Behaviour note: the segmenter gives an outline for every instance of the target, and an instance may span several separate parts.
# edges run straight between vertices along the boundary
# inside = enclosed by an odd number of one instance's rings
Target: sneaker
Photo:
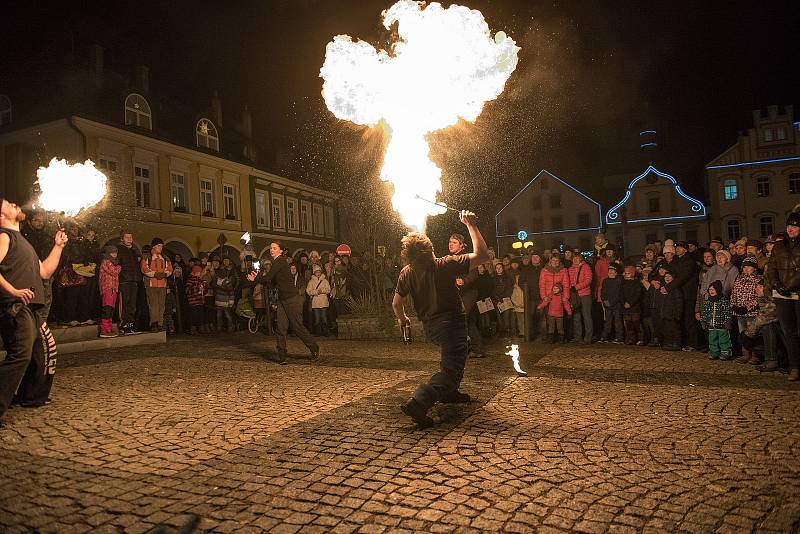
[[[598,341],[598,343],[604,343],[602,344],[609,343],[609,341],[608,340],[604,338],[600,338]]]
[[[427,414],[425,411],[414,398],[410,398],[406,403],[402,404],[400,408],[403,413],[411,418],[417,425],[421,429],[427,428],[433,426],[434,422]]]
[[[642,341],[638,341],[634,344],[637,346],[643,346],[646,344]]]
[[[450,404],[469,403],[472,399],[470,395],[466,393],[457,390],[453,392],[444,396],[439,401],[444,404]]]
[[[114,338],[118,336],[119,335],[112,332],[101,332],[99,335],[100,338]]]
[[[624,342],[624,341],[620,339],[616,339],[611,342],[614,344],[623,344]]]

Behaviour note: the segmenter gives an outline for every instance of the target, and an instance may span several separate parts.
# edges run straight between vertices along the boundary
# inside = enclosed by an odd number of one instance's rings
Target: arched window
[[[737,184],[735,179],[726,179],[723,183],[724,196],[724,200],[735,200],[738,196],[738,191]]]
[[[741,222],[737,219],[730,219],[727,223],[727,230],[728,240],[735,241],[741,238]]]
[[[215,151],[219,151],[219,137],[217,129],[209,119],[203,118],[198,121],[196,129],[196,139],[198,147],[208,148]]]
[[[756,182],[757,190],[757,196],[762,197],[767,197],[771,195],[770,178],[767,176],[762,176],[757,178]]]
[[[12,111],[11,102],[10,98],[6,95],[0,94],[0,127],[5,126],[11,123],[12,117]]]
[[[144,97],[136,93],[132,93],[125,98],[125,124],[135,126],[149,130],[152,130],[152,118],[151,109],[148,103]]]
[[[760,216],[759,221],[760,234],[762,237],[766,237],[774,233],[774,218],[771,216]]]

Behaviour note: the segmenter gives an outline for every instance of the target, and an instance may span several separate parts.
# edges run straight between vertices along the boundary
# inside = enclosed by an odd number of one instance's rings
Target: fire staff
[[[20,232],[20,222],[25,219],[25,214],[18,205],[3,199],[0,208],[0,331],[7,353],[6,357],[0,364],[0,423],[14,396],[33,357],[37,365],[42,361],[43,345],[39,340],[39,320],[36,311],[45,304],[44,290],[42,280],[50,278],[58,266],[63,248],[68,240],[66,234],[60,230],[56,233],[52,250],[44,261],[40,261],[34,249]]]
[[[410,322],[405,312],[403,298],[411,294],[417,315],[423,323],[426,337],[441,348],[440,369],[425,383],[419,386],[409,400],[400,407],[420,428],[430,427],[434,421],[426,414],[436,402],[469,402],[469,395],[458,391],[463,375],[468,351],[467,326],[464,310],[456,283],[456,278],[463,278],[469,271],[488,260],[488,248],[476,224],[475,213],[463,210],[459,216],[460,220],[468,229],[475,252],[438,258],[434,254],[433,245],[426,235],[414,232],[407,234],[402,241],[402,254],[408,263],[400,273],[392,304],[393,310],[401,328]]]

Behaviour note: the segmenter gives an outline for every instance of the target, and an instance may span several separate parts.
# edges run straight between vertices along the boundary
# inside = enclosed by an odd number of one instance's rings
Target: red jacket
[[[581,297],[591,295],[591,285],[593,276],[592,271],[592,267],[584,261],[578,266],[572,265],[569,269],[569,277],[571,286],[577,289],[577,294]]]
[[[103,259],[100,265],[99,288],[101,294],[110,291],[118,291],[119,283],[119,274],[122,269],[122,265],[111,263],[113,262],[107,259]]]
[[[540,295],[543,301],[546,298],[553,298],[552,288],[557,283],[561,283],[563,292],[560,296],[569,301],[569,291],[570,283],[568,271],[563,267],[555,273],[551,271],[549,266],[542,269],[539,280],[539,285]]]
[[[553,317],[562,317],[565,315],[572,315],[572,310],[569,302],[569,298],[564,296],[562,293],[551,298],[549,303],[544,301],[536,308],[541,309],[547,308],[547,315]]]

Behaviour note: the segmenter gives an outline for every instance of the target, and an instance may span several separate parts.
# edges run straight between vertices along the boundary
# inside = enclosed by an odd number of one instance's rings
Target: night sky
[[[493,31],[504,30],[521,46],[519,65],[499,99],[487,105],[475,125],[461,125],[431,136],[432,156],[444,171],[445,201],[460,207],[472,207],[486,220],[543,167],[593,193],[603,175],[641,171],[637,133],[645,126],[658,129],[664,151],[655,163],[678,178],[688,192],[705,197],[703,165],[735,142],[737,133],[751,125],[750,110],[772,104],[799,104],[798,2],[683,2],[546,2],[510,0],[471,0],[458,3],[481,10]],[[342,32],[384,47],[391,35],[380,24],[380,13],[392,0],[278,0],[225,4],[221,2],[149,2],[63,3],[57,12],[29,6],[4,24],[3,72],[13,72],[30,57],[75,35],[81,43],[95,38],[109,49],[113,61],[146,63],[151,67],[151,88],[205,105],[215,89],[219,91],[226,112],[236,112],[245,102],[254,112],[254,132],[275,156],[269,166],[279,173],[342,193],[377,182],[381,137],[336,120],[324,107],[319,74],[327,41]]]

